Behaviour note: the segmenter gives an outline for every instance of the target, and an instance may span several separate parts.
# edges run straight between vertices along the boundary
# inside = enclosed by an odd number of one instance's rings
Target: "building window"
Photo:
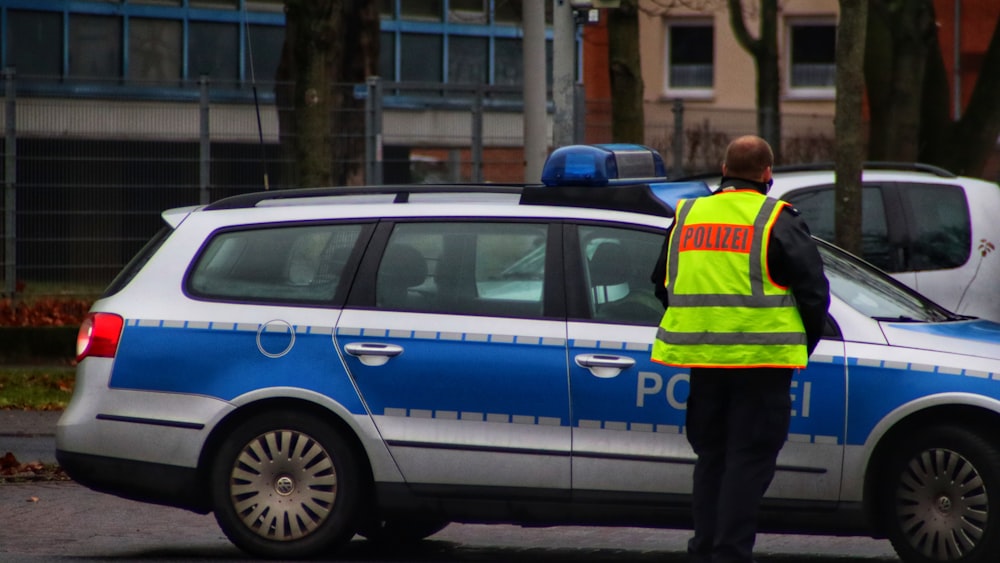
[[[687,97],[703,95],[711,95],[714,85],[714,29],[710,22],[667,22],[666,45],[668,66],[666,74],[666,91]]]
[[[487,84],[488,72],[488,39],[483,37],[451,36],[449,40],[448,57],[448,82],[455,84]]]
[[[400,81],[441,82],[443,78],[442,64],[443,36],[431,34],[401,34],[400,39],[400,77]]]
[[[252,61],[248,60],[246,75],[248,79],[252,78],[259,82],[276,82],[278,69],[284,42],[285,33],[284,27],[256,25],[251,25],[246,33],[250,47],[246,55],[248,59],[252,54]],[[252,63],[253,77],[250,73],[251,69],[250,65]]]
[[[501,85],[521,85],[523,80],[523,67],[522,40],[518,39],[495,39],[495,45],[494,84]]]
[[[5,17],[1,67],[13,67],[30,89],[30,81],[75,79],[98,80],[109,89],[132,83],[149,89],[135,91],[139,97],[174,95],[160,89],[180,87],[207,75],[215,88],[241,89],[252,81],[264,84],[275,81],[285,35],[284,0],[33,0],[31,9],[0,8]],[[378,0],[381,27],[379,73],[387,82],[438,82],[517,86],[523,82],[521,20],[523,0]],[[546,67],[551,70],[552,27],[546,29]],[[547,25],[551,23],[552,4],[545,1]],[[551,86],[551,71],[546,79]]]
[[[155,19],[131,18],[129,22],[128,47],[129,60],[127,77],[131,80],[164,82],[180,80],[182,71],[181,59],[182,49],[182,25],[180,21]]]
[[[449,6],[448,21],[453,23],[468,24],[488,24],[487,11],[488,0],[449,0]]]
[[[70,17],[69,49],[69,73],[71,77],[82,78],[117,79],[122,75],[121,30],[121,18],[115,17],[74,14]]]
[[[395,66],[394,62],[396,58],[395,49],[395,43],[396,35],[385,31],[380,33],[379,57],[379,75],[384,80],[391,81],[395,81]]]
[[[60,13],[33,11],[8,10],[6,36],[7,60],[5,65],[14,67],[18,76],[58,78],[62,75],[62,18]]]
[[[835,84],[835,59],[836,25],[812,22],[806,23],[794,23],[789,23],[789,38],[788,45],[789,69],[788,76],[790,94],[807,95],[813,94],[828,96],[832,95]]]
[[[194,79],[202,76],[206,76],[217,82],[228,83],[235,83],[239,77],[238,66],[239,54],[238,50],[239,42],[239,31],[237,25],[211,22],[204,22],[198,21],[189,23],[189,61],[188,76]]]
[[[400,15],[402,19],[416,19],[440,21],[442,12],[442,4],[441,0],[423,0],[419,1],[404,1],[400,2]]]

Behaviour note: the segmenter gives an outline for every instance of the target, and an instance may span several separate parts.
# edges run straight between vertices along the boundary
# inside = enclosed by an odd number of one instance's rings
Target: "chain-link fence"
[[[4,76],[3,143],[3,191],[0,236],[0,295],[97,294],[162,225],[159,215],[164,209],[206,203],[229,195],[295,186],[296,160],[288,146],[287,107],[278,84],[262,85],[259,93],[247,88],[207,82],[129,86],[16,78],[10,71]],[[473,182],[524,182],[524,162],[519,88],[381,82],[374,79],[365,84],[338,85],[332,94],[346,100],[345,108],[332,117],[331,145],[361,147],[351,152],[335,151],[331,158],[357,173],[348,177],[351,183]],[[754,113],[708,111],[667,104],[647,104],[646,143],[660,150],[675,172],[717,171],[726,142],[736,135],[755,131]],[[831,143],[832,117],[784,118],[786,135],[784,147],[802,147],[802,152],[823,152]],[[611,142],[609,100],[580,103],[575,114],[577,142]]]

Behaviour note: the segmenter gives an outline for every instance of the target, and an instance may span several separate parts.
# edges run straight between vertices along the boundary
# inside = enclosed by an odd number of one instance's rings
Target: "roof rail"
[[[948,178],[958,177],[953,172],[938,166],[917,162],[871,161],[865,161],[862,166],[866,170],[891,170],[925,172],[941,177]],[[785,165],[774,167],[773,172],[789,172],[834,170],[835,163],[830,161]]]
[[[359,186],[306,188],[257,192],[227,197],[210,204],[204,209],[211,210],[251,208],[262,202],[269,201],[341,196],[372,195],[395,195],[394,203],[407,203],[411,194],[442,193],[497,193],[520,194],[524,186],[509,184],[457,184],[453,185],[415,184],[411,185]]]

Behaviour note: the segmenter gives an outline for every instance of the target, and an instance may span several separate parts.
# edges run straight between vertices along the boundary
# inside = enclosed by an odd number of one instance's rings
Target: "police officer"
[[[687,545],[690,559],[700,563],[751,563],[760,502],[773,477],[777,456],[787,437],[791,410],[790,385],[794,370],[805,367],[822,334],[829,302],[829,287],[818,250],[804,221],[790,204],[765,196],[772,182],[773,151],[765,140],[756,136],[744,136],[733,140],[727,148],[720,187],[712,196],[679,202],[662,254],[651,277],[665,310],[653,347],[652,360],[662,364],[690,368],[690,390],[686,415],[686,436],[697,456],[693,482],[693,536]]]

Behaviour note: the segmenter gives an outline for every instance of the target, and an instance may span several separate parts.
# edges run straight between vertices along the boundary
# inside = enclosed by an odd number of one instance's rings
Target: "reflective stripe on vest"
[[[784,203],[753,191],[723,192],[709,198],[679,201],[668,250],[666,281],[669,306],[662,319],[653,348],[652,359],[660,363],[685,367],[804,367],[807,361],[805,332],[791,292],[771,280],[767,268],[766,246],[773,225]]]

